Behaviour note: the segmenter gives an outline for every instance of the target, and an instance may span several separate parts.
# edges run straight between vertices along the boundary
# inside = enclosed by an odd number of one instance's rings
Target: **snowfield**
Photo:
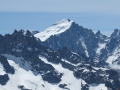
[[[46,58],[42,56],[39,56],[39,58],[43,61],[48,64],[50,64],[58,71],[62,73],[63,73],[62,80],[59,84],[67,84],[66,88],[70,89],[71,90],[81,90],[81,83],[84,84],[85,84],[87,83],[83,81],[85,80],[75,78],[72,71],[69,70],[62,67],[61,64],[58,65],[48,62]],[[107,88],[104,84],[101,84],[97,85],[90,85],[89,90],[107,90]],[[55,84],[53,85],[49,83],[46,82],[46,83],[50,90],[64,90],[66,89],[59,88],[57,83],[55,86]]]
[[[13,60],[8,59],[9,64],[14,67],[15,70],[15,74],[11,75],[13,74],[8,74],[10,80],[9,80],[5,86],[0,85],[0,90],[21,90],[17,87],[20,86],[25,85],[23,86],[27,89],[34,90],[50,90],[45,86],[42,85],[46,85],[45,84],[41,76],[42,75],[34,75],[32,71],[30,70],[28,70],[28,71],[24,69],[24,68],[19,66],[19,64],[14,62],[15,59],[16,60],[20,59],[18,60],[22,59],[21,58],[17,58],[13,56],[9,55],[5,55],[11,57],[14,59],[14,60]],[[4,74],[4,72],[2,68],[3,68],[1,64],[0,63],[0,68],[1,72],[3,72]]]
[[[55,23],[44,31],[37,34],[35,34],[35,37],[39,38],[41,41],[44,41],[52,35],[57,35],[61,33],[67,31],[65,30],[69,29],[73,21],[69,21],[68,19],[63,19]]]

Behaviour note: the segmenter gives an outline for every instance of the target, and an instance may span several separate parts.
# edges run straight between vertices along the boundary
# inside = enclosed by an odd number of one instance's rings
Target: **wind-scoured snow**
[[[64,32],[68,29],[69,29],[73,21],[71,21],[67,19],[61,19],[61,20],[55,23],[48,28],[44,31],[36,34],[34,36],[38,38],[42,41],[44,41],[52,35],[57,35]]]

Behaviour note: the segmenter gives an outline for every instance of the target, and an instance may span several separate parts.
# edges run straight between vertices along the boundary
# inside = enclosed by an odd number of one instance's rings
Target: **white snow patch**
[[[107,58],[106,62],[110,64],[114,64],[112,63],[119,57],[120,57],[120,45],[114,49],[112,55],[111,55]]]
[[[23,35],[26,35],[27,33],[26,29],[25,31],[24,29]]]
[[[110,70],[108,68],[98,67],[93,67],[95,70],[99,70],[100,69],[104,71],[105,70]]]
[[[69,21],[68,19],[63,19],[59,21],[54,24],[48,28],[44,31],[36,34],[34,36],[38,38],[42,41],[44,41],[48,38],[53,35],[57,35],[64,32],[68,29],[69,29],[73,21]]]
[[[119,57],[113,56],[109,56],[107,60],[105,61],[110,64],[111,64]]]
[[[27,62],[21,57],[16,57],[11,55],[5,54],[2,55],[4,56],[8,59],[13,61],[22,68],[26,70],[27,71],[29,71],[31,67],[30,65],[31,64]]]
[[[24,85],[25,88],[32,90],[49,90],[46,85],[41,76],[40,75],[36,75],[36,77],[31,70],[26,70],[27,68],[25,67],[26,65],[22,67],[21,66],[22,62],[21,64],[21,59],[23,58],[13,57],[15,56],[5,54],[4,56],[6,56],[8,60],[8,63],[12,66],[13,66],[15,70],[15,74],[8,74],[9,78],[9,80],[6,85],[0,85],[0,90],[20,90],[18,87],[18,86],[23,85]],[[1,70],[3,71],[1,68],[1,63],[0,65],[0,72]]]
[[[3,65],[0,63],[0,75],[4,75],[5,73]]]
[[[89,56],[86,45],[85,44],[84,39],[81,35],[81,38],[78,39],[80,40],[85,51],[87,57],[89,57]]]
[[[95,84],[91,84],[89,88],[89,90],[108,90],[106,86],[104,85],[106,84],[101,84],[97,85]]]
[[[74,64],[70,62],[65,59],[61,59],[62,61],[74,66],[77,66],[81,64],[82,63]]]
[[[107,43],[99,43],[98,46],[99,46],[96,51],[97,54],[100,54],[100,51],[105,48],[106,44]]]
[[[48,62],[46,58],[41,56],[39,56],[40,59],[45,62],[45,63],[50,64],[58,71],[62,73],[63,73],[63,75],[61,79],[63,80],[59,83],[62,84],[67,84],[67,86],[65,86],[71,90],[81,90],[81,79],[74,78],[76,77],[73,75],[73,72],[67,69],[63,68],[61,64],[58,65],[50,63],[51,62]],[[59,87],[56,83],[56,85],[51,85],[51,84],[46,82],[46,83],[50,90],[65,90],[60,88]]]
[[[112,69],[119,70],[120,70],[120,65],[114,64],[112,64],[108,66]]]
[[[84,69],[83,73],[84,72],[89,72],[89,69]]]
[[[33,90],[48,90],[41,85],[43,84],[44,86],[44,83],[41,76],[40,75],[36,76],[34,76],[34,75],[31,71],[27,71],[21,68],[21,67],[11,60],[8,60],[9,64],[15,68],[15,74],[11,75],[10,73],[9,76],[10,79],[5,86],[1,86],[0,84],[0,87],[6,88],[4,89],[8,90],[19,90],[18,87],[20,85],[24,85],[25,88]]]

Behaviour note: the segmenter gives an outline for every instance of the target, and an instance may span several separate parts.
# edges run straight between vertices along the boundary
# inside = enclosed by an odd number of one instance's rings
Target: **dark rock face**
[[[58,50],[59,54],[60,54],[61,58],[68,60],[69,62],[74,64],[78,64],[78,63],[83,61],[84,62],[85,61],[81,56],[76,53],[73,52],[66,47],[62,47],[64,48]]]
[[[9,80],[8,74],[4,74],[6,75],[0,75],[0,84],[2,85],[6,85],[6,84]]]
[[[105,43],[106,41],[104,40],[108,39],[108,37],[104,35],[98,30],[95,35],[96,35],[96,37],[99,41],[101,43]]]
[[[66,87],[68,85],[66,84],[60,84],[59,87],[63,89],[70,90],[70,89]]]
[[[108,65],[105,61],[105,60],[108,56],[106,55],[111,54],[113,54],[111,52],[117,47],[119,43],[119,39],[115,37],[113,38],[111,37],[109,41],[107,42],[105,40],[107,37],[101,34],[99,31],[95,34],[90,30],[89,30],[77,25],[77,24],[73,23],[69,30],[63,33],[58,36],[52,36],[44,42],[41,42],[39,39],[35,38],[31,32],[27,30],[28,31],[21,30],[19,31],[15,30],[13,34],[7,34],[4,36],[0,35],[0,45],[0,62],[3,66],[6,72],[6,73],[14,75],[15,71],[13,67],[9,65],[9,64],[6,57],[2,56],[1,55],[5,54],[9,54],[18,57],[23,57],[23,59],[27,62],[29,62],[31,67],[30,70],[34,72],[34,71],[41,75],[43,79],[44,80],[50,83],[55,84],[57,83],[61,89],[62,88],[67,90],[71,90],[70,89],[66,87],[69,86],[65,83],[61,84],[58,84],[59,83],[61,82],[63,74],[58,71],[50,64],[44,63],[46,62],[39,58],[41,56],[45,57],[48,61],[49,62],[56,65],[61,64],[63,68],[67,69],[73,72],[73,74],[77,79],[81,79],[85,81],[86,85],[81,82],[81,90],[89,90],[90,85],[95,83],[97,85],[102,83],[105,84],[108,89],[116,90],[118,89],[120,85],[119,78],[119,72],[113,70],[107,69],[102,69],[100,68],[104,68]],[[98,58],[97,56],[98,60],[96,63],[94,56],[96,56],[95,48],[97,48],[99,42],[104,43],[106,43],[106,46],[104,50],[103,48],[99,57]],[[0,83],[1,85],[5,85],[9,79],[8,75],[6,74],[4,75],[0,75]],[[19,89],[24,90],[30,90],[28,87],[28,89],[24,87],[24,85],[20,86],[18,86]],[[86,50],[87,50],[90,57],[86,57]],[[45,43],[48,47],[44,46]]]
[[[6,73],[14,74],[15,72],[14,68],[11,66],[9,64],[6,58],[5,57],[0,55],[0,62],[3,66]]]
[[[40,32],[38,31],[32,31],[33,36],[34,35]]]
[[[97,85],[101,83],[104,83],[107,88],[110,89],[114,90],[118,90],[120,84],[119,79],[119,72],[112,70],[104,70],[100,69],[96,70],[95,68],[91,66],[86,66],[88,67],[84,66],[84,67],[79,66],[79,68],[76,68],[79,70],[75,70],[74,73],[75,77],[80,78],[81,78],[89,85],[85,86],[87,85],[83,85],[83,90],[90,90],[88,88],[90,84],[97,84]],[[83,69],[84,68],[86,69]]]
[[[115,29],[113,33],[111,34],[111,38],[116,38],[120,39],[120,30],[116,29]]]
[[[119,54],[119,46],[120,42],[119,35],[117,37],[116,33],[116,29],[112,34],[109,40],[109,42],[107,42],[105,49],[101,50],[101,55],[99,57],[100,60],[104,60],[105,61],[109,56],[113,55],[114,52],[116,56]],[[114,61],[117,63],[119,63],[119,57],[120,59],[119,55],[118,58]],[[120,31],[118,33],[118,31],[117,29],[118,34]],[[116,36],[116,37],[115,38],[115,36]],[[115,50],[116,50],[116,51],[115,52]],[[114,62],[113,61],[113,63],[114,63]]]
[[[61,60],[58,53],[52,49],[50,49],[50,48],[43,45],[40,40],[35,38],[31,32],[27,30],[28,31],[21,30],[19,31],[15,30],[13,34],[9,35],[11,34],[7,34],[4,36],[0,36],[0,40],[1,40],[0,42],[3,42],[0,47],[0,52],[1,52],[0,54],[8,54],[13,55],[17,57],[23,57],[26,61],[31,63],[31,68],[32,66],[31,70],[34,71],[36,71],[38,73],[43,74],[44,71],[45,75],[42,75],[44,79],[45,80],[51,83],[56,83],[60,82],[61,79],[60,79],[62,75],[54,69],[52,65],[48,64],[47,64],[40,59],[39,60],[39,55],[45,56],[47,59],[49,61],[53,63],[54,63],[58,64],[60,61]],[[7,73],[12,73],[12,74],[14,73],[14,69],[11,67],[10,66],[6,58],[2,56],[0,56],[0,60],[4,67]],[[47,79],[46,80],[46,76],[51,77]],[[50,74],[46,74],[49,70]],[[54,81],[53,78],[56,78]]]
[[[51,48],[56,49],[56,50],[66,46],[67,47],[73,51],[81,55],[83,54],[86,55],[86,52],[84,51],[88,51],[88,55],[92,57],[95,56],[95,51],[93,50],[97,47],[98,41],[98,40],[95,35],[92,31],[93,30],[89,30],[80,26],[73,22],[70,28],[63,33],[62,32],[59,36],[55,35],[48,38],[44,43],[46,46],[50,46]],[[84,46],[85,45],[87,46]]]
[[[48,81],[50,83],[55,84],[60,82],[61,81],[60,77],[61,79],[62,74],[58,76],[56,73],[57,72],[49,72],[42,76],[43,78],[43,80]]]
[[[81,90],[89,90],[89,86],[90,85],[86,84],[85,85],[81,83],[82,85],[80,86],[82,86]]]

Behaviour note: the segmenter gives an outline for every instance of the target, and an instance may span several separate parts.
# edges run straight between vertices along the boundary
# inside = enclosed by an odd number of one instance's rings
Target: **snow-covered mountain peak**
[[[41,41],[44,41],[48,38],[53,35],[57,35],[64,32],[69,29],[72,24],[73,21],[68,19],[62,19],[53,24],[44,31],[37,34],[35,34],[35,37],[39,38]]]
[[[69,19],[62,19],[58,21],[53,24],[54,25],[65,23],[71,22],[71,20]]]

